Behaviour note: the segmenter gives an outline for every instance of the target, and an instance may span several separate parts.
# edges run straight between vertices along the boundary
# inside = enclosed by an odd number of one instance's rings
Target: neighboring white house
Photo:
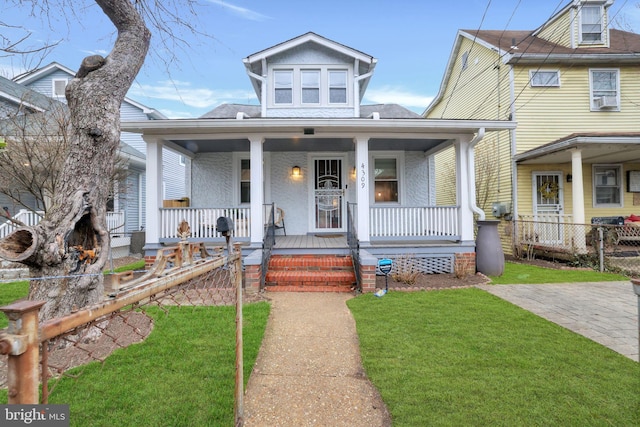
[[[271,203],[286,211],[286,235],[312,236],[333,235],[350,232],[357,237],[360,250],[377,257],[404,254],[444,263],[451,272],[457,255],[475,253],[473,214],[476,209],[472,182],[467,171],[473,171],[473,146],[488,132],[515,128],[514,122],[474,120],[428,120],[398,105],[360,105],[377,63],[374,57],[310,32],[246,57],[244,61],[247,73],[260,102],[259,106],[231,104],[221,105],[198,119],[140,121],[123,123],[123,131],[142,133],[147,145],[147,220],[146,247],[148,256],[165,243],[177,241],[177,223],[184,218],[190,222],[193,239],[215,241],[221,239],[214,228],[217,215],[232,217],[235,223],[235,239],[246,242],[244,253],[261,252]],[[163,172],[162,147],[170,147],[190,159],[187,175],[187,189],[192,205],[187,209],[163,209],[161,193]],[[436,206],[433,154],[451,145],[457,148],[456,206]],[[297,253],[307,253],[312,248],[297,248]]]
[[[136,160],[130,167],[130,173],[125,186],[120,192],[116,191],[112,207],[114,211],[125,210],[125,231],[130,232],[145,228],[145,168],[146,146],[140,135],[122,132],[121,140],[125,145],[123,152]],[[14,79],[16,83],[59,101],[66,102],[65,93],[66,84],[74,77],[75,71],[56,62],[52,62],[48,65]],[[162,183],[162,199],[180,199],[186,197],[185,184],[185,172],[184,159],[178,154],[166,148],[163,152],[163,163],[164,177]],[[167,118],[158,111],[145,106],[127,97],[122,103],[120,112],[121,122],[132,121],[162,120]]]

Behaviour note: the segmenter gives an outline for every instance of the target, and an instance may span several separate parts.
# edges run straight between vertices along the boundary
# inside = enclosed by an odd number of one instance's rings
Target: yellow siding
[[[466,38],[463,38],[449,81],[442,98],[432,111],[426,116],[430,118],[490,119],[506,119],[509,113],[508,109],[510,96],[509,89],[508,66],[500,63],[498,54]],[[462,57],[465,52],[469,52],[466,69],[462,71]],[[495,65],[501,65],[498,69]]]
[[[638,120],[638,105],[640,101],[640,70],[639,66],[611,67],[620,69],[620,98],[621,102],[620,111],[590,111],[589,78],[589,66],[577,66],[543,67],[545,69],[559,69],[561,87],[533,88],[529,86],[529,71],[538,67],[516,67],[514,71],[515,89],[515,119],[518,123],[517,131],[517,154],[577,132],[640,132],[640,120]]]
[[[583,175],[585,220],[588,224],[593,216],[628,216],[632,214],[640,215],[640,193],[633,193],[627,192],[626,172],[630,170],[640,170],[640,164],[623,164],[622,184],[623,188],[623,208],[593,208],[593,183],[592,164],[583,164]],[[530,215],[534,214],[533,203],[533,186],[532,177],[534,172],[551,171],[559,171],[563,173],[564,182],[562,187],[564,199],[564,214],[573,214],[572,201],[572,183],[566,183],[566,175],[571,173],[571,163],[554,165],[521,165],[518,169],[518,215]]]
[[[569,10],[552,22],[547,23],[543,29],[538,33],[538,37],[569,48],[572,46],[571,41],[572,36],[571,25],[571,21],[574,14],[571,9]]]

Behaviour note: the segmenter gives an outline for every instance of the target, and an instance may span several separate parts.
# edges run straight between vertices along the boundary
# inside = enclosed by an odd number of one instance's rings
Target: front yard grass
[[[220,307],[166,307],[167,312],[157,307],[149,307],[145,311],[155,319],[153,331],[145,341],[116,351],[101,364],[96,362],[71,370],[71,374],[82,372],[77,378],[63,377],[50,395],[49,403],[70,404],[70,420],[72,426],[179,426],[234,425],[235,337],[235,306]],[[243,306],[244,376],[245,385],[255,362],[265,329],[270,307],[266,302],[260,302]],[[2,390],[0,402],[7,403],[7,390]]]
[[[640,425],[640,364],[616,353],[611,350],[478,289],[467,289],[409,293],[391,292],[379,299],[369,293],[347,302],[356,320],[363,363],[366,373],[380,392],[392,415],[394,426],[527,425],[570,425],[581,426],[604,425]]]
[[[608,273],[601,273],[593,270],[581,269],[562,269],[546,268],[532,265],[510,262],[506,262],[504,272],[501,276],[489,276],[493,284],[533,284],[556,283],[590,282],[605,281],[619,281],[630,280],[626,277],[618,274]]]

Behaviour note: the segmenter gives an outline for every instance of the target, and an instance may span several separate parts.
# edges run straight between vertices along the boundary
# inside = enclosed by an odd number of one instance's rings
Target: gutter
[[[477,201],[475,195],[475,187],[476,183],[475,176],[475,167],[474,148],[483,138],[485,134],[485,128],[483,127],[478,129],[476,136],[472,139],[467,148],[467,154],[468,158],[467,165],[468,181],[469,203],[471,208],[474,213],[478,214],[480,220],[485,220],[485,212],[476,205]]]

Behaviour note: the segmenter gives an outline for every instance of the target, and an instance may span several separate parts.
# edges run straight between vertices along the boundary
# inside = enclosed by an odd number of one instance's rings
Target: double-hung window
[[[593,203],[594,207],[622,207],[622,169],[620,165],[593,165]]]
[[[615,109],[619,109],[619,71],[616,69],[590,69],[591,110]]]
[[[301,73],[302,104],[320,104],[320,72],[317,70],[302,70]]]
[[[397,202],[399,201],[399,190],[398,167],[398,162],[396,157],[380,157],[378,158],[374,158],[374,190],[375,192],[374,199],[376,203]]]
[[[340,71],[329,71],[329,104],[347,104],[347,71]]]
[[[584,5],[581,9],[581,22],[580,27],[581,43],[601,43],[603,38],[602,22],[603,10],[602,6],[588,6]]]
[[[274,78],[275,96],[274,100],[275,104],[293,104],[293,72],[290,70],[283,70],[281,71],[274,71]]]

